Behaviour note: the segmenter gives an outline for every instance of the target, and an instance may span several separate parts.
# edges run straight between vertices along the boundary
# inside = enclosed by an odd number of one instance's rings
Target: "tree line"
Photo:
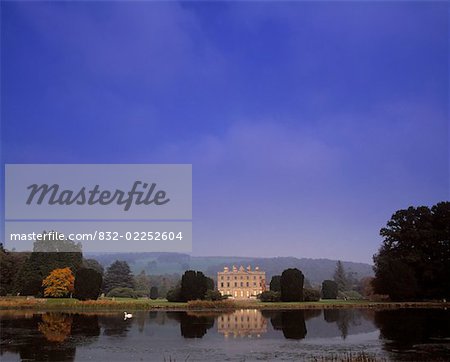
[[[415,300],[450,299],[450,202],[441,202],[429,208],[425,206],[413,207],[395,212],[380,233],[383,238],[382,244],[374,259],[375,278],[369,277],[357,280],[351,271],[346,270],[342,261],[337,263],[333,279],[324,280],[320,288],[314,288],[306,281],[302,272],[295,268],[285,269],[282,274],[273,276],[270,283],[270,290],[262,293],[259,297],[262,301],[313,301],[321,299],[359,299],[363,297],[370,299]],[[104,271],[103,266],[95,260],[83,258],[81,246],[69,240],[58,241],[60,244],[44,236],[42,240],[35,242],[33,252],[27,253],[6,251],[0,243],[0,295],[29,295],[51,297],[62,297],[73,296],[80,299],[96,299],[102,293],[111,297],[148,297],[152,298],[165,297],[170,301],[186,301],[196,299],[218,300],[223,298],[215,288],[214,280],[206,276],[201,271],[187,270],[181,278],[177,275],[152,276],[142,272],[134,277],[127,262],[116,260]]]

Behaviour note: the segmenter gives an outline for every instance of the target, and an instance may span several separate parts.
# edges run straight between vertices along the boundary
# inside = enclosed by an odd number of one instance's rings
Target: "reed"
[[[187,304],[187,308],[190,309],[209,310],[216,309],[221,310],[234,309],[232,310],[239,308],[238,303],[232,300],[209,301],[203,300],[195,300],[193,301],[188,301]]]

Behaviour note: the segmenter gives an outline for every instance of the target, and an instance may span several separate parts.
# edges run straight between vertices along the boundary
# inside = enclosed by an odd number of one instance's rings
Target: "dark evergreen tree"
[[[200,299],[204,299],[206,292],[208,288],[208,279],[202,272],[198,271],[188,270],[183,274],[181,282],[181,300],[186,301]]]
[[[336,283],[337,283],[338,289],[340,292],[346,291],[350,289],[350,285],[349,281],[347,277],[347,274],[344,267],[342,262],[338,260],[333,278]]]
[[[296,268],[291,268],[283,271],[280,281],[281,289],[281,300],[284,302],[296,302],[303,301],[303,290],[304,276],[302,272]]]
[[[270,282],[270,290],[276,292],[281,292],[281,276],[279,275],[273,275]]]
[[[97,260],[93,259],[83,259],[83,267],[86,268],[93,269],[97,271],[103,276],[104,274],[104,269],[103,267]]]
[[[94,300],[98,299],[101,290],[103,278],[100,272],[96,270],[88,268],[81,268],[75,273],[74,292],[74,297],[80,300]]]
[[[325,299],[336,299],[338,295],[338,286],[336,282],[332,280],[324,280],[322,284],[322,298]]]
[[[134,288],[134,279],[128,264],[126,261],[121,261],[117,260],[108,267],[106,273],[105,273],[103,290],[107,293],[115,288]]]
[[[28,257],[27,253],[10,252],[4,249],[2,244],[0,244],[0,296],[5,296],[5,295],[14,293],[14,284],[18,274]]]
[[[150,299],[154,300],[158,298],[158,288],[156,286],[152,286],[150,290]]]
[[[208,277],[204,277],[206,278],[207,288],[207,290],[215,290],[215,283],[213,279]]]

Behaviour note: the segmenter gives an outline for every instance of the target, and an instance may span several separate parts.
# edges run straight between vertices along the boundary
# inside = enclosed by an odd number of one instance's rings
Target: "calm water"
[[[123,320],[123,313],[98,313],[72,314],[55,312],[45,313],[6,311],[0,312],[1,340],[1,361],[34,360],[73,361],[155,361],[174,360],[178,361],[269,360],[306,360],[319,356],[363,351],[384,360],[450,360],[450,311],[439,310],[407,309],[394,311],[338,310],[274,311],[242,310],[231,313],[194,312],[134,312],[131,320]]]

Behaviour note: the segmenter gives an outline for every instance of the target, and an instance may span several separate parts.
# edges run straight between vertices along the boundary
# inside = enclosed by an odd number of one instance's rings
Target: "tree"
[[[103,276],[104,272],[104,268],[103,267],[97,260],[93,259],[83,259],[82,265],[84,268],[93,269],[97,271]]]
[[[279,292],[281,292],[281,276],[279,275],[273,275],[270,282],[270,291]]]
[[[169,302],[181,302],[182,300],[181,292],[181,288],[179,285],[168,291],[166,297]]]
[[[435,299],[450,298],[450,250],[450,202],[441,202],[429,208],[425,206],[413,207],[395,212],[387,223],[386,227],[380,230],[380,234],[383,238],[382,246],[374,257],[374,263],[375,279],[372,284],[376,294],[388,294],[392,300]]]
[[[150,299],[154,300],[158,298],[158,288],[156,286],[152,286],[150,290]]]
[[[321,296],[321,294],[319,290],[308,288],[304,288],[303,291],[304,297],[304,301],[307,302],[312,302],[319,301]]]
[[[18,274],[24,263],[28,257],[26,253],[10,252],[3,248],[3,246],[0,242],[0,296],[4,296],[10,294],[14,292],[14,288],[15,280]]]
[[[215,290],[215,283],[213,279],[205,276],[206,280],[207,290]]]
[[[281,299],[280,292],[269,290],[271,291],[264,291],[256,297],[262,302],[279,302]]]
[[[296,268],[291,268],[283,271],[280,281],[281,291],[281,300],[284,302],[292,302],[303,301],[303,290],[304,276],[302,272]]]
[[[220,292],[216,290],[214,290],[208,289],[205,294],[205,300],[212,301],[219,301],[223,299],[223,298]]]
[[[137,299],[138,297],[137,293],[132,289],[131,288],[123,287],[112,288],[107,294],[107,297],[129,298],[133,298]]]
[[[33,251],[23,265],[18,273],[14,283],[14,292],[18,292],[23,295],[40,295],[42,282],[44,278],[48,276],[51,271],[55,269],[59,269],[68,267],[74,274],[82,265],[82,253],[79,245],[70,240],[51,240],[50,234],[44,232],[41,240],[35,242],[33,246]]]
[[[149,296],[150,292],[150,279],[147,275],[144,269],[138,275],[134,277],[134,284],[135,290],[142,294],[146,296]]]
[[[104,279],[104,290],[107,294],[111,290],[115,288],[134,288],[134,282],[132,273],[127,262],[117,260],[107,268]]]
[[[74,289],[74,277],[71,270],[67,267],[68,268],[55,269],[43,280],[42,285],[45,289],[44,290],[44,296],[47,297],[55,297],[55,298],[68,296]]]
[[[82,253],[82,248],[81,243],[75,243],[74,241],[67,239],[60,239],[61,234],[57,232],[53,231],[49,232],[44,231],[40,236],[33,244],[33,252],[52,253]]]
[[[350,284],[344,267],[342,262],[338,261],[336,265],[336,267],[333,278],[336,283],[337,283],[338,289],[340,291],[344,291],[349,290],[349,284]]]
[[[336,282],[332,280],[324,280],[322,284],[322,298],[325,299],[337,299],[338,293],[338,286]]]
[[[74,297],[80,300],[94,300],[98,299],[101,290],[102,284],[103,279],[101,273],[97,270],[92,269],[88,268],[82,268],[77,271],[75,275],[74,290]]]
[[[181,297],[182,301],[186,301],[200,299],[204,299],[206,292],[208,288],[208,279],[202,272],[198,271],[188,270],[183,274],[181,282]]]

